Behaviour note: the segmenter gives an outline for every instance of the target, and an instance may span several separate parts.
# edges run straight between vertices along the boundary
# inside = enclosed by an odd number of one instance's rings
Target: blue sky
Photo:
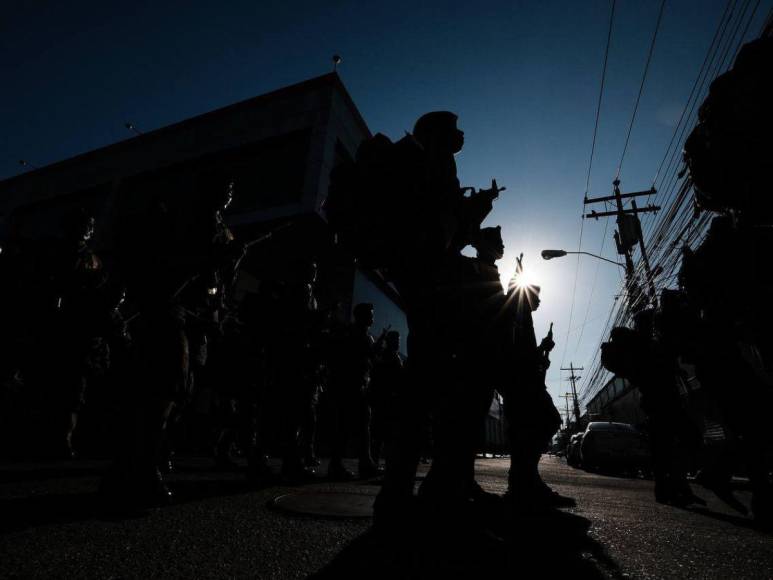
[[[339,72],[372,131],[399,138],[424,111],[445,109],[457,112],[466,135],[466,147],[457,160],[463,185],[487,186],[493,176],[506,188],[487,224],[502,226],[508,253],[499,268],[507,274],[520,251],[542,286],[543,307],[534,315],[539,334],[554,320],[557,343],[548,382],[554,397],[567,389],[559,363],[589,364],[620,281],[615,265],[581,259],[572,329],[567,329],[576,261],[571,257],[544,263],[538,255],[541,248],[577,249],[581,210],[611,1],[605,0],[450,2],[150,2],[139,0],[132,2],[20,2],[5,7],[0,26],[0,64],[4,79],[0,100],[0,179],[20,172],[19,158],[39,166],[130,137],[123,125],[128,119],[146,131],[330,71],[333,53],[344,56]],[[624,192],[649,188],[726,4],[726,0],[669,0],[666,5],[649,75],[621,176]],[[592,196],[610,193],[660,4],[659,0],[618,0],[590,192]],[[604,221],[585,223],[583,250],[601,251]],[[749,35],[757,32],[773,0],[762,0]],[[611,222],[603,253],[614,260]]]

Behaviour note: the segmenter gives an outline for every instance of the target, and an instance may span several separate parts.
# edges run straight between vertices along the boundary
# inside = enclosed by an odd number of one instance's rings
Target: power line
[[[613,0],[610,15],[607,38],[601,77],[599,95],[597,105],[590,157],[586,181],[585,194],[586,198],[589,191],[592,166],[594,157],[597,134],[599,124],[601,107],[606,75],[609,51],[610,48],[616,2],[616,0]]]
[[[687,101],[679,122],[675,128],[671,141],[675,145],[684,141],[686,130],[693,125],[689,121],[694,118],[696,108],[702,100],[705,85],[712,76],[710,72],[715,60],[723,44],[728,27],[734,16],[737,0],[728,0],[723,13],[719,21],[713,38]],[[658,187],[659,192],[654,199],[654,203],[664,203],[673,193],[679,180],[677,173],[679,165],[677,161],[680,155],[681,148],[675,146],[669,160],[670,144],[653,181],[655,183],[665,161],[669,159],[666,169],[665,176]],[[646,216],[645,234],[650,242],[659,238],[655,233],[658,227],[662,226],[664,213],[659,220],[652,216]],[[684,114],[689,109],[688,114]]]
[[[695,109],[705,98],[707,83],[732,66],[732,58],[737,55],[755,18],[760,2],[756,0],[750,12],[753,0],[728,0],[682,113],[653,179],[653,187],[661,177],[658,195],[654,198],[657,204],[662,198],[665,210],[648,221],[646,249],[658,271],[656,283],[657,292],[671,285],[678,278],[683,247],[695,248],[703,242],[708,231],[713,215],[707,212],[698,213],[694,208],[693,185],[689,177],[684,178],[678,162],[685,133],[694,125]],[[582,384],[580,397],[584,403],[596,395],[605,384],[609,374],[600,363],[600,351],[597,350],[590,365],[590,370]],[[602,336],[602,341],[611,327],[628,324],[630,317],[630,301],[637,301],[629,294],[612,306]],[[637,276],[644,270],[643,259],[639,259],[636,265]]]
[[[743,45],[743,41],[745,38],[749,28],[755,16],[761,2],[761,0],[757,0],[757,1],[747,22],[746,26],[745,26],[740,38],[741,42],[741,46]],[[738,52],[737,50],[734,56],[737,56]]]
[[[643,91],[655,45],[664,9],[666,0],[662,0],[659,11],[654,32],[650,46],[642,77],[632,116],[629,125],[625,142],[615,178],[616,180],[619,179],[623,163],[627,150],[632,130],[638,109],[639,104]]]
[[[724,11],[720,20],[720,24],[715,31],[714,36],[705,57],[690,91],[689,95],[670,140],[663,158],[659,165],[652,182],[654,186],[667,159],[674,143],[680,127],[691,102],[700,80],[706,68],[710,55],[719,35],[721,29],[721,25],[730,9],[732,0],[728,0]]]
[[[632,209],[624,209],[622,199],[644,195],[652,195],[648,192],[639,192],[622,195],[619,189],[619,180],[639,106],[644,89],[664,11],[666,0],[661,0],[656,22],[644,67],[639,88],[634,105],[617,171],[613,181],[615,198],[602,197],[591,200],[587,198],[587,193],[584,201],[585,205],[612,199],[616,200],[616,211],[598,214],[594,211],[586,217],[600,217],[606,215],[617,215],[619,229],[615,236],[619,252],[624,254],[626,259],[626,287],[631,287],[639,277],[634,275],[635,267],[632,258],[630,232],[621,246],[621,239],[624,233],[622,226],[624,218],[629,214],[633,214],[633,220],[636,225],[637,237],[646,271],[645,279],[649,290],[648,298],[655,302],[655,291],[646,250],[638,218],[639,213],[651,211],[657,211],[658,207],[637,208],[635,202],[632,202]],[[590,295],[591,300],[599,269],[597,265],[596,274]],[[605,242],[608,225],[607,219],[602,244]],[[585,315],[586,321],[591,304],[589,300]],[[577,345],[578,349],[582,334]]]
[[[601,78],[592,139],[592,143],[584,195],[584,201],[587,197],[590,184],[590,179],[599,123],[602,100],[604,89],[614,18],[616,0],[612,0],[608,30],[603,62]],[[573,314],[575,305],[577,285],[579,275],[580,263],[580,253],[582,250],[582,241],[584,229],[584,218],[581,210],[581,224],[578,245],[577,256],[568,324],[561,361],[561,366],[563,366],[567,351],[569,342],[569,335],[573,319]],[[582,208],[584,211],[584,202]]]
[[[696,217],[689,202],[691,201],[692,182],[689,178],[682,180],[681,175],[677,175],[678,166],[674,166],[669,178],[667,187],[660,189],[664,199],[671,198],[666,210],[653,222],[654,227],[650,229],[647,247],[660,270],[658,291],[677,278],[681,252],[681,241],[687,231],[687,237],[682,242],[693,248],[702,242],[711,220],[711,216],[706,214]],[[696,96],[701,96],[704,83],[718,74],[722,65],[746,15],[751,0],[747,0],[739,12],[737,20],[730,35],[725,39],[725,33],[731,21],[736,2],[733,2],[729,17],[725,19],[727,8],[720,23],[719,42],[713,42],[709,50],[710,58],[703,62],[708,65],[698,78],[707,73]],[[591,364],[591,371],[581,390],[581,397],[584,403],[595,396],[603,386],[609,373],[604,370],[597,352]],[[610,322],[614,316],[613,326],[624,325],[630,316],[624,300],[613,306],[610,315]],[[641,259],[637,265],[637,272],[641,273],[644,266]],[[720,56],[713,71],[709,72],[717,56]],[[689,125],[685,122],[682,128],[682,136]],[[677,148],[673,153],[669,169],[673,163],[673,158],[678,152]],[[670,198],[679,183],[677,194]],[[697,98],[692,108],[699,104]],[[687,118],[692,118],[692,111]]]
[[[581,223],[578,246],[578,250],[572,294],[572,299],[570,305],[570,312],[567,327],[567,331],[564,343],[564,347],[561,359],[561,365],[564,364],[569,342],[569,334],[573,319],[573,314],[576,298],[576,293],[580,264],[580,254],[582,247],[582,242],[584,226],[585,221],[583,216],[581,216]]]
[[[577,340],[577,345],[575,349],[575,353],[579,348],[590,311],[595,290],[597,283],[599,271],[601,264],[600,260],[596,265],[595,271],[584,318],[580,329],[580,333]],[[609,223],[609,218],[605,219],[604,233],[603,231],[601,246],[598,255],[603,255]]]

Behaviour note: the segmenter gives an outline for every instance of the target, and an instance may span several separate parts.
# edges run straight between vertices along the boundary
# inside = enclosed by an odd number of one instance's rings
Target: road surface
[[[541,466],[544,478],[559,492],[577,498],[577,507],[553,515],[523,518],[498,527],[495,534],[467,527],[448,514],[448,525],[433,526],[421,521],[407,530],[382,534],[371,532],[369,518],[337,518],[296,515],[270,508],[271,500],[282,494],[332,492],[374,496],[379,487],[363,482],[342,484],[323,481],[301,488],[274,486],[258,489],[248,487],[240,474],[213,472],[205,458],[182,458],[172,483],[178,500],[171,506],[128,517],[107,516],[100,507],[95,493],[104,461],[0,465],[0,577],[111,578],[195,577],[200,578],[303,578],[316,573],[320,577],[405,578],[433,575],[479,578],[493,577],[548,578],[569,574],[574,578],[773,578],[773,536],[755,530],[748,519],[733,513],[700,487],[695,491],[708,501],[708,508],[685,510],[654,503],[651,481],[603,476],[569,468],[560,458],[544,457]],[[501,493],[506,487],[507,460],[483,459],[478,462],[478,481],[488,490]],[[748,493],[740,492],[741,499],[748,503]]]

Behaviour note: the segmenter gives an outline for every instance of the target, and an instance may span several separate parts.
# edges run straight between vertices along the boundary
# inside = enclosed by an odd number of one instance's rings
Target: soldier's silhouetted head
[[[304,281],[312,284],[317,281],[318,270],[318,266],[316,260],[310,260],[304,264]]]
[[[224,210],[231,204],[234,192],[234,181],[230,173],[226,171],[217,169],[213,169],[202,172],[197,176],[196,185],[199,200],[208,207]]]
[[[92,214],[84,209],[81,210],[72,215],[65,225],[65,237],[69,240],[73,240],[87,242],[93,237],[95,230],[95,220]]]
[[[418,119],[413,130],[413,137],[426,149],[436,149],[453,154],[457,153],[462,149],[464,142],[464,133],[457,128],[457,115],[447,111],[436,111],[425,114]]]
[[[385,334],[385,340],[386,348],[390,351],[395,352],[399,351],[400,345],[400,332],[393,330],[390,331]]]
[[[471,244],[476,250],[479,258],[486,260],[490,260],[494,261],[502,259],[504,252],[504,246],[501,234],[501,226],[494,227],[482,228]]]
[[[651,338],[653,334],[655,317],[655,310],[651,308],[647,308],[636,313],[633,317],[633,325],[635,330],[639,332],[644,336]]]
[[[374,306],[370,303],[358,303],[353,310],[353,317],[356,324],[368,328],[374,324]]]

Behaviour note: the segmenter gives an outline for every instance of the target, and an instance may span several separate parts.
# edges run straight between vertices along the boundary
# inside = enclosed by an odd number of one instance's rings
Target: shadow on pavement
[[[61,465],[44,466],[29,468],[5,469],[0,469],[0,481],[4,483],[13,483],[41,481],[60,478],[87,477],[100,476],[106,468],[92,465],[79,465],[73,462]]]
[[[418,578],[437,577],[460,578],[485,578],[532,577],[585,579],[623,578],[617,566],[607,555],[602,546],[588,535],[590,521],[579,516],[563,512],[554,512],[540,517],[525,517],[494,533],[459,525],[431,527],[417,524],[411,532],[385,534],[377,529],[372,529],[350,543],[328,565],[310,577],[318,579],[358,577],[365,579],[384,578]]]
[[[46,525],[68,523],[93,519],[112,521],[142,517],[148,513],[148,509],[133,508],[119,501],[107,504],[96,490],[98,483],[94,481],[93,490],[74,493],[50,493],[0,500],[0,535],[12,532]],[[177,481],[170,485],[174,493],[173,506],[210,498],[249,493],[265,487],[250,483],[245,479],[237,480],[217,480]]]
[[[737,526],[746,528],[759,530],[759,526],[756,525],[753,519],[740,515],[728,514],[714,511],[709,508],[698,506],[690,506],[685,510],[710,518]]]

